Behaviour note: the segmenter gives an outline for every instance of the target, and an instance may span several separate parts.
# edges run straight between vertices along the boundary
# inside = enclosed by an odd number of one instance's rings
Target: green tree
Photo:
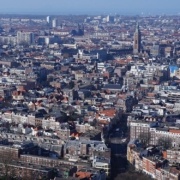
[[[162,146],[166,149],[168,149],[172,147],[172,139],[167,137],[160,137],[158,140],[158,145]]]
[[[151,137],[151,136],[150,132],[143,132],[141,133],[140,133],[138,138],[143,146],[145,146],[149,145]]]
[[[74,88],[75,84],[73,81],[70,81],[69,84],[69,88],[72,89]]]
[[[150,180],[152,179],[148,176],[141,173],[133,172],[134,173],[130,172],[126,172],[126,173],[119,174],[115,179],[116,180]]]
[[[3,175],[3,179],[8,180],[12,178],[10,177],[14,177],[15,173],[15,171],[12,165],[13,162],[16,158],[15,159],[13,151],[9,150],[8,150],[5,152],[1,151],[0,154],[0,174]]]

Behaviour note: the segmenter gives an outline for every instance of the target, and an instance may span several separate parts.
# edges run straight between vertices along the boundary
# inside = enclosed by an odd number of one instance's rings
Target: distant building
[[[56,18],[52,20],[52,27],[55,28],[57,27],[57,19]]]
[[[46,17],[46,21],[48,24],[51,23],[51,18],[52,17],[48,16]]]
[[[114,16],[107,15],[109,16],[106,17],[106,21],[112,23],[114,22]]]
[[[28,44],[33,44],[34,42],[34,34],[32,32],[28,32],[18,31],[17,34],[17,44],[27,43]]]
[[[16,36],[0,36],[0,43],[4,44],[5,45],[10,44],[15,45],[17,40]]]
[[[154,56],[154,57],[159,55],[159,45],[153,45],[153,46],[150,51],[151,55]]]

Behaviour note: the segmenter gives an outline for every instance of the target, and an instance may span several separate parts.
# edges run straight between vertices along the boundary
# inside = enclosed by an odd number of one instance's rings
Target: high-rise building
[[[17,34],[17,44],[20,44],[25,43],[29,44],[29,45],[34,43],[34,33],[30,32],[28,32],[18,31]]]
[[[52,17],[48,16],[46,18],[47,23],[50,24],[51,22],[51,18]]]
[[[136,26],[136,29],[134,35],[133,51],[134,54],[138,54],[140,52],[141,48],[141,34],[138,23]]]
[[[55,28],[57,27],[57,19],[56,18],[52,20],[52,27]]]
[[[106,17],[106,21],[112,23],[114,23],[114,16],[107,15],[109,16]]]

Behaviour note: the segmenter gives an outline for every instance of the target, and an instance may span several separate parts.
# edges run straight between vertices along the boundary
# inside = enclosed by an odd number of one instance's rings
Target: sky
[[[130,14],[134,15],[139,14],[137,15],[144,14],[180,14],[180,0],[0,0],[0,14],[4,13],[11,14],[43,14],[41,15],[47,14],[51,15],[76,14],[117,14],[126,15]]]

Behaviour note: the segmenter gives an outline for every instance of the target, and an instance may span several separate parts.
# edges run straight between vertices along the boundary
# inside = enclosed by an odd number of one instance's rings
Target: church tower
[[[138,23],[136,26],[136,29],[134,35],[133,51],[134,54],[138,54],[140,52],[141,48],[141,34]]]

